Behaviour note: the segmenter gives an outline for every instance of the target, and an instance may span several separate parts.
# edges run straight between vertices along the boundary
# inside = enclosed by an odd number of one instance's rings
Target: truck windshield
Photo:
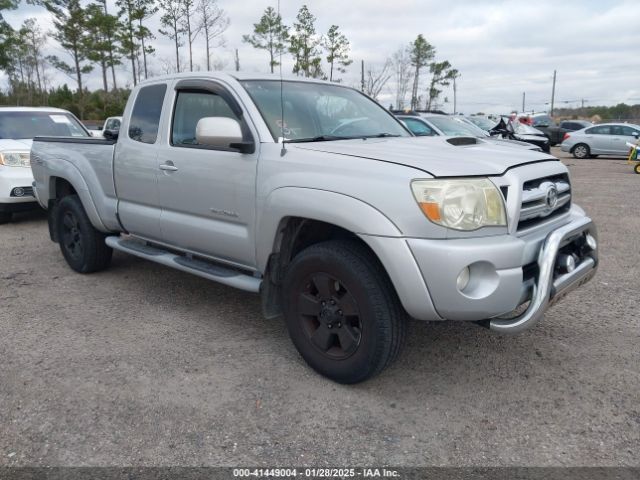
[[[85,137],[89,136],[86,131],[73,116],[60,112],[48,112],[0,111],[0,139],[32,139],[37,136],[64,136]]]
[[[293,142],[312,141],[325,141],[355,138],[398,136],[412,136],[401,123],[383,108],[358,91],[343,86],[306,82],[267,80],[251,80],[242,82],[267,124],[274,138]]]

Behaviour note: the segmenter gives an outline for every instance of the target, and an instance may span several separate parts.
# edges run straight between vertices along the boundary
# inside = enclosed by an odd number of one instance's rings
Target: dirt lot
[[[640,273],[640,179],[622,159],[575,160],[564,156],[573,176],[575,199],[592,215],[600,228],[601,268],[595,280],[553,308],[539,327],[517,337],[501,337],[471,324],[412,322],[409,343],[397,363],[374,380],[352,387],[336,385],[313,373],[293,350],[282,321],[265,321],[261,316],[257,297],[118,253],[108,271],[88,276],[73,274],[48,236],[44,214],[23,215],[14,223],[0,228],[0,465],[365,465],[640,465],[640,317],[637,310]]]

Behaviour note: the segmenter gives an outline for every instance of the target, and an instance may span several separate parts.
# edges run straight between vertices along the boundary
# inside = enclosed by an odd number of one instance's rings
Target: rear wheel
[[[579,144],[574,147],[572,152],[574,157],[578,159],[584,159],[589,157],[590,155],[590,149],[588,145],[584,144]]]
[[[77,195],[71,195],[63,198],[58,204],[56,225],[61,252],[71,268],[80,273],[91,273],[105,269],[109,265],[113,250],[105,244],[106,235],[93,227]]]
[[[393,287],[382,267],[368,250],[354,241],[335,240],[313,245],[297,255],[288,268],[284,281],[284,307],[286,324],[293,342],[301,355],[312,368],[331,379],[341,383],[355,383],[363,381],[381,372],[398,355],[405,336],[406,316]]]
[[[636,163],[636,165],[634,167],[634,171],[636,174],[640,174],[640,163]]]

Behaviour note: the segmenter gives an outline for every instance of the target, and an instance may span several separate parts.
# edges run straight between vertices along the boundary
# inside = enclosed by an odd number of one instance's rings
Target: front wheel
[[[292,340],[300,354],[313,369],[336,382],[350,384],[363,381],[381,372],[398,355],[405,336],[406,326],[406,315],[384,270],[375,257],[363,246],[354,241],[335,240],[312,245],[298,254],[287,269],[283,287],[283,301],[286,324]]]
[[[110,264],[113,250],[105,244],[106,235],[93,227],[77,195],[70,195],[63,198],[58,205],[56,222],[57,236],[62,254],[70,267],[80,273],[91,273],[105,269]]]
[[[636,174],[640,174],[640,163],[636,163],[636,165],[634,167],[634,171]]]
[[[572,152],[574,157],[578,159],[585,159],[589,157],[590,155],[590,150],[588,145],[584,144],[579,144],[574,147]]]

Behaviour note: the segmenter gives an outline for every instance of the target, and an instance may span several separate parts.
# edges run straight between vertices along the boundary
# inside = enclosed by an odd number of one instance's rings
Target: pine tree
[[[181,0],[182,16],[181,25],[182,29],[186,36],[189,52],[189,66],[191,73],[193,70],[193,44],[201,30],[192,23],[192,15],[195,8],[195,0]]]
[[[439,86],[449,86],[451,81],[458,75],[458,71],[452,68],[450,62],[446,61],[440,62],[432,62],[429,67],[432,75],[428,92],[428,99],[425,106],[426,110],[431,110],[433,103],[443,91],[437,88]]]
[[[78,109],[81,120],[84,115],[84,96],[83,75],[92,72],[93,66],[88,62],[88,45],[89,45],[85,10],[81,6],[79,0],[57,0],[55,4],[51,3],[45,3],[45,8],[52,14],[55,30],[52,36],[60,45],[63,50],[71,57],[72,63],[68,63],[56,56],[49,56],[48,60],[54,67],[68,75],[76,81],[78,89]]]
[[[280,65],[279,57],[286,49],[286,43],[289,39],[288,27],[282,23],[282,17],[270,6],[265,9],[259,23],[254,24],[254,32],[250,35],[243,35],[243,41],[253,46],[254,48],[266,50],[269,54],[269,64],[271,73],[274,73],[274,67]]]
[[[411,100],[411,109],[417,109],[419,102],[418,94],[421,69],[429,65],[429,64],[435,55],[435,48],[424,38],[422,34],[419,34],[417,38],[410,44],[409,49],[411,64],[414,68],[414,77]]]
[[[160,22],[163,28],[158,31],[163,35],[174,41],[176,60],[176,71],[180,73],[180,68],[179,47],[182,46],[182,37],[185,32],[182,26],[183,15],[184,13],[180,0],[159,0],[158,2],[160,9],[163,13],[160,19]]]
[[[297,22],[293,24],[294,32],[290,37],[290,43],[289,50],[292,54],[295,61],[293,69],[293,73],[307,77],[320,78],[325,78],[322,70],[320,52],[319,47],[321,43],[321,39],[316,35],[315,22],[316,18],[311,13],[306,5],[303,5],[296,16]]]
[[[224,39],[222,36],[228,27],[230,23],[225,11],[219,7],[216,0],[200,0],[197,6],[198,20],[198,26],[202,31],[204,35],[206,50],[206,62],[207,70],[211,71],[211,49],[224,43]]]
[[[346,36],[339,32],[339,27],[336,25],[332,25],[329,30],[323,41],[323,45],[327,53],[326,59],[330,66],[329,80],[333,82],[333,77],[334,69],[341,73],[346,73],[346,67],[353,62],[349,57],[350,44]]]

